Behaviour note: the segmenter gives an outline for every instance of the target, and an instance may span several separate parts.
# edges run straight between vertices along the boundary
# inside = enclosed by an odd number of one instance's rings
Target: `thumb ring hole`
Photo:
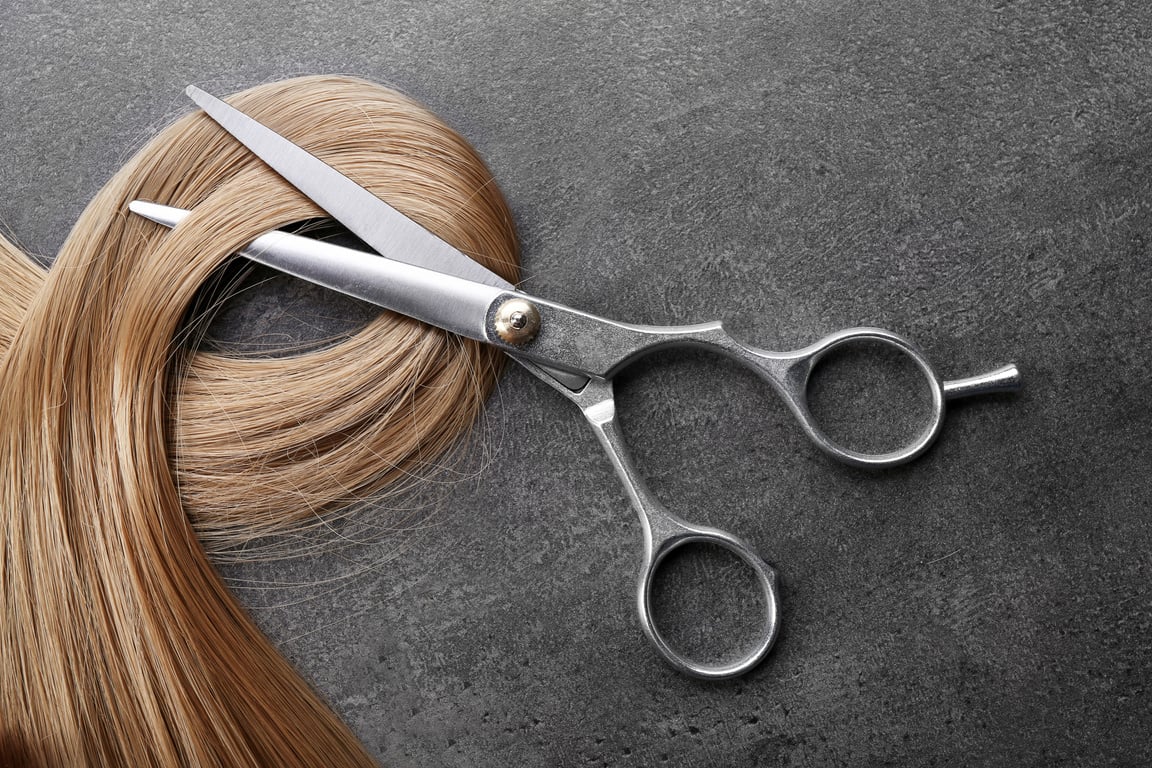
[[[712,665],[732,663],[748,656],[764,638],[768,608],[763,587],[756,572],[728,548],[713,543],[691,541],[670,552],[661,562],[652,578],[650,596],[653,623],[662,637],[677,653],[698,663]]]
[[[873,340],[858,340],[842,344],[829,351],[817,364],[810,377],[807,392],[809,410],[824,435],[838,446],[863,453],[880,454],[901,449],[914,441],[932,421],[932,389],[926,375],[911,356],[890,344]]]

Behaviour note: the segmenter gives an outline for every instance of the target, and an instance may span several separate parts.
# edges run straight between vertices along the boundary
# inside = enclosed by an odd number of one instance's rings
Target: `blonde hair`
[[[238,359],[175,345],[197,291],[232,253],[265,230],[323,214],[199,112],[176,121],[141,150],[88,205],[47,273],[0,239],[0,465],[5,469],[0,485],[0,765],[369,765],[372,760],[347,729],[260,633],[210,565],[207,554],[301,524],[404,478],[440,455],[473,422],[498,372],[495,352],[388,312],[336,344],[289,357]],[[505,278],[516,280],[516,239],[505,203],[481,160],[467,144],[422,106],[381,86],[345,77],[311,77],[265,85],[232,97],[232,103],[312,151]],[[194,210],[184,224],[170,232],[126,212],[126,203],[139,197]]]

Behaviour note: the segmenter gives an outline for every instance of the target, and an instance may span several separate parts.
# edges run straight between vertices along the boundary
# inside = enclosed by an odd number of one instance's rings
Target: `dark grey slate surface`
[[[519,371],[509,370],[471,442],[459,480],[390,506],[427,505],[407,531],[387,532],[388,510],[366,510],[353,534],[366,540],[323,556],[228,570],[258,620],[387,765],[502,765],[1146,765],[1149,756],[1150,557],[1149,264],[1152,127],[1145,79],[1152,70],[1151,12],[1142,0],[1103,2],[633,2],[211,2],[183,8],[135,0],[70,4],[6,0],[0,10],[1,224],[31,251],[50,256],[92,194],[155,128],[188,108],[181,89],[191,81],[221,93],[292,74],[343,71],[397,85],[432,106],[485,155],[515,211],[531,288],[546,297],[641,323],[724,318],[741,337],[781,349],[854,323],[886,326],[915,338],[946,375],[963,375],[1011,360],[1024,369],[1025,391],[953,408],[941,442],[913,466],[877,474],[845,469],[815,453],[778,402],[749,374],[697,354],[666,355],[636,367],[620,384],[622,417],[637,460],[657,495],[680,513],[736,531],[755,543],[784,574],[783,636],[769,661],[741,681],[710,685],[678,677],[652,655],[634,623],[631,593],[639,534],[619,486],[575,410]],[[324,297],[280,282],[276,292],[323,307]],[[707,563],[686,562],[676,570],[688,589]],[[689,621],[711,602],[692,589]]]

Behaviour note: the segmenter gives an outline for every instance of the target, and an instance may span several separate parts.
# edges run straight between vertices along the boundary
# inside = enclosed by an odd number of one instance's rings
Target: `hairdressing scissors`
[[[251,118],[192,85],[187,94],[227,131],[376,252],[372,254],[282,232],[265,233],[240,253],[263,264],[499,348],[581,409],[615,468],[640,519],[644,548],[637,589],[637,604],[642,630],[663,658],[683,673],[710,679],[732,677],[750,670],[768,654],[779,632],[778,574],[745,541],[723,530],[688,522],[664,508],[649,492],[630,459],[615,418],[613,376],[635,359],[656,349],[685,345],[709,348],[735,359],[757,373],[779,394],[814,444],[837,460],[854,466],[883,467],[910,461],[928,448],[941,430],[946,400],[1018,387],[1018,369],[1010,365],[980,376],[944,382],[915,346],[900,335],[873,327],[840,330],[803,349],[780,353],[750,347],[730,338],[719,322],[676,326],[638,325],[613,321],[521,292],[327,164]],[[905,446],[882,453],[861,452],[835,443],[822,432],[808,407],[807,390],[812,369],[831,351],[860,341],[883,344],[910,358],[922,374],[932,401],[925,428]],[[668,642],[652,618],[652,581],[661,563],[672,551],[692,542],[710,543],[730,551],[751,569],[762,592],[765,612],[756,642],[737,659],[707,664],[687,657]],[[175,226],[188,212],[135,200],[132,211],[168,226]]]

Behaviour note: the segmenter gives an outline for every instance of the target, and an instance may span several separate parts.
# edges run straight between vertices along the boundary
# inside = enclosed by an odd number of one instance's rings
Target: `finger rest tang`
[[[1015,364],[1009,364],[986,373],[944,382],[943,387],[946,399],[957,399],[971,396],[997,393],[1012,392],[1019,390],[1021,386],[1021,373]]]

